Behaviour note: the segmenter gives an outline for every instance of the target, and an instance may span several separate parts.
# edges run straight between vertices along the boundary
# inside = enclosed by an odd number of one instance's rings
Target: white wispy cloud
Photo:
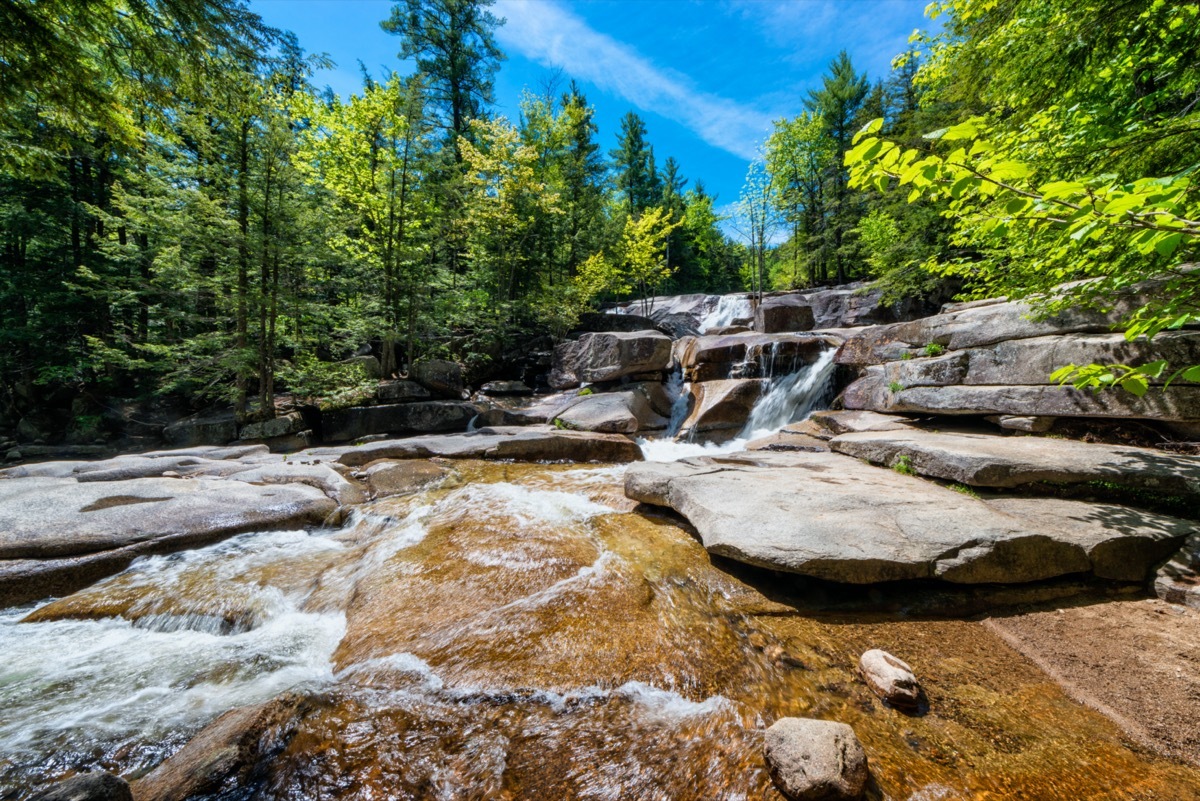
[[[686,76],[658,67],[631,47],[593,29],[582,19],[555,0],[499,0],[493,8],[495,14],[507,18],[507,24],[499,29],[497,36],[503,46],[545,66],[561,67],[568,74],[623,97],[639,109],[656,113],[682,124],[709,144],[745,159],[755,159],[758,146],[770,131],[771,117],[762,111],[701,90]]]

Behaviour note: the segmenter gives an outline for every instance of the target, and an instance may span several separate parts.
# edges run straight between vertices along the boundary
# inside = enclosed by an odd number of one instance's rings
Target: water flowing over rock
[[[44,790],[29,796],[27,801],[134,801],[129,785],[121,778],[105,772],[94,772],[79,775],[62,781]]]
[[[178,801],[215,794],[231,788],[254,786],[254,771],[261,769],[262,762],[277,754],[295,733],[300,719],[312,707],[302,695],[287,694],[264,704],[230,711],[220,717],[194,737],[178,752],[152,772],[134,783],[133,790],[138,801]]]
[[[859,661],[859,671],[869,688],[881,699],[894,706],[904,709],[913,709],[918,706],[921,693],[919,683],[911,667],[905,662],[885,651],[878,649],[872,649],[863,653]]]
[[[631,465],[626,474],[626,495],[641,502],[671,507],[693,524],[709,552],[757,566],[838,582],[860,584],[907,579],[934,578],[953,583],[1020,583],[1083,572],[1124,580],[1145,578],[1152,566],[1175,550],[1194,527],[1187,521],[1118,506],[1051,499],[984,501],[837,454],[812,452],[760,453]]]
[[[844,723],[802,718],[782,718],[767,729],[764,744],[764,754],[773,779],[785,796],[794,801],[852,801],[861,797],[868,777],[867,757],[852,728]]]

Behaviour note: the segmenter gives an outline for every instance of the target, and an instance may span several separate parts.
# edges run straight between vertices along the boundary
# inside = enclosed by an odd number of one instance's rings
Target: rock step
[[[1052,499],[985,501],[835,453],[762,451],[714,458],[699,457],[672,463],[638,463],[627,468],[625,487],[628,498],[672,508],[690,521],[709,552],[752,565],[837,582],[860,584],[909,579],[934,579],[961,584],[1020,583],[1089,572],[1098,577],[1126,581],[1143,581],[1153,566],[1171,554],[1196,527],[1192,522],[1119,506]]]
[[[895,467],[903,460],[907,467],[918,474],[983,487],[1011,488],[1040,482],[1068,485],[1099,481],[1176,495],[1200,496],[1200,457],[1173,454],[1146,448],[1098,444],[1049,438],[961,433],[942,433],[907,427],[898,430],[849,432],[834,437],[829,443],[833,451],[888,467]]]

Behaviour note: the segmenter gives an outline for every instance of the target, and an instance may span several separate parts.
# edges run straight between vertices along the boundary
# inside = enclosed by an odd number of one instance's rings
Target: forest
[[[325,57],[307,53],[294,35],[268,27],[239,0],[15,0],[0,7],[0,417],[74,398],[75,426],[95,425],[94,407],[110,398],[170,398],[189,406],[230,405],[242,419],[274,415],[276,393],[286,392],[332,404],[349,402],[369,378],[349,357],[370,347],[385,375],[403,374],[418,358],[454,358],[477,380],[496,374],[513,352],[569,331],[581,313],[607,301],[682,292],[768,291],[870,280],[881,283],[891,299],[949,291],[965,297],[1038,295],[1066,282],[1089,278],[1051,304],[1103,304],[1124,286],[1167,276],[1153,305],[1131,312],[1133,337],[1184,325],[1200,313],[1200,273],[1185,269],[1200,235],[1200,197],[1192,179],[1200,151],[1200,4],[1159,0],[939,0],[928,9],[940,32],[916,35],[889,75],[867,76],[843,52],[803,100],[804,113],[774,122],[730,215],[674,158],[656,154],[646,122],[630,110],[614,142],[601,142],[588,99],[575,82],[551,79],[525,93],[516,121],[494,113],[493,82],[503,62],[490,0],[403,0],[381,22],[410,71],[376,75],[363,68],[360,91],[342,98],[312,82]],[[1162,364],[1074,368],[1060,379],[1144,391],[1143,371],[1178,369],[1185,380],[1200,380],[1200,369]]]

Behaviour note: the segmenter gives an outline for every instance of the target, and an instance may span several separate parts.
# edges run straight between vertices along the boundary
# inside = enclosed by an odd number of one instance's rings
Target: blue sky
[[[927,0],[497,0],[493,12],[508,20],[496,36],[507,57],[496,80],[497,112],[515,120],[522,90],[537,90],[560,68],[564,79],[576,78],[596,111],[600,142],[606,152],[615,146],[620,117],[631,108],[645,118],[659,164],[674,155],[688,179],[702,179],[722,207],[737,199],[748,163],[769,131],[771,120],[800,113],[807,91],[819,85],[821,72],[841,48],[849,51],[856,66],[874,78],[887,76],[892,57],[905,49],[910,33],[929,24],[922,14]],[[315,78],[345,96],[361,86],[358,60],[376,75],[390,68],[409,69],[397,60],[398,40],[380,29],[379,22],[389,15],[390,0],[251,0],[251,6],[269,25],[294,31],[307,51],[328,54],[337,64]]]

